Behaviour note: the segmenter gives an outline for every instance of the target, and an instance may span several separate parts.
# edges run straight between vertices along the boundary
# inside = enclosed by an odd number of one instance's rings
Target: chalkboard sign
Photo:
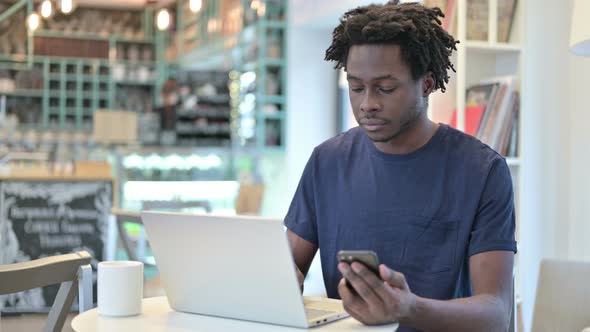
[[[106,242],[108,219],[110,213],[112,200],[112,182],[87,182],[83,181],[67,182],[43,181],[0,181],[0,264],[9,264],[82,250],[88,251],[93,256],[92,265],[95,272],[97,262],[102,260],[104,246]],[[0,312],[46,312],[51,306],[60,285],[56,285],[8,295],[0,295]]]

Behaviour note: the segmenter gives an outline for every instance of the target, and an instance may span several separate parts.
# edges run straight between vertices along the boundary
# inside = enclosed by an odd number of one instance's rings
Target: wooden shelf
[[[271,66],[275,67],[284,66],[286,65],[286,61],[284,59],[278,58],[267,58],[265,62],[267,66]]]
[[[82,80],[86,82],[90,82],[96,80],[102,83],[110,82],[109,81],[109,75],[102,74],[100,75],[95,75],[83,74],[85,75],[81,75]]]
[[[200,110],[198,111],[185,111],[177,113],[177,117],[180,118],[190,120],[192,121],[196,118],[206,118],[225,119],[229,119],[231,116],[231,112],[229,109],[225,111],[219,111],[215,110],[207,111]],[[178,121],[184,121],[180,120]]]
[[[8,61],[21,62],[25,62],[27,59],[27,54],[9,54],[11,55],[4,54],[0,54],[0,60]]]
[[[504,43],[491,43],[483,41],[465,41],[465,47],[467,52],[471,52],[490,55],[495,54],[508,54],[512,53],[516,55],[520,53],[522,49],[521,45],[516,44]]]
[[[263,62],[262,63],[256,62],[250,62],[243,65],[242,69],[245,71],[254,71],[263,66],[270,67],[280,67],[285,66],[286,63],[284,59],[276,59],[272,58],[274,59],[267,59]]]
[[[258,23],[263,27],[270,28],[286,28],[287,25],[286,22],[280,21],[264,21],[266,22],[262,22]]]
[[[93,75],[85,74],[81,75],[73,74],[67,74],[63,75],[56,73],[53,74],[49,74],[48,77],[50,80],[57,81],[63,81],[61,80],[70,81],[77,81],[79,80],[85,82],[92,82],[96,79],[98,81],[102,83],[109,83],[109,75]]]
[[[43,97],[43,90],[39,89],[20,89],[10,92],[0,92],[0,96],[5,95],[3,96],[24,97]]]
[[[47,94],[50,98],[61,98],[62,94],[62,91],[60,90],[49,90],[48,89]],[[65,92],[64,95],[65,97]]]
[[[154,85],[154,82],[152,81],[148,81],[144,82],[127,80],[123,80],[117,81],[119,80],[114,80],[114,81],[116,84],[134,86],[145,86],[150,87]]]
[[[98,40],[120,42],[133,43],[152,44],[153,40],[148,39],[130,38],[122,37],[118,35],[105,36],[96,34],[75,32],[66,32],[47,30],[38,30],[33,33],[33,37],[65,38],[87,40]]]
[[[260,101],[264,104],[285,104],[286,102],[286,98],[283,96],[262,96],[261,98],[260,96]]]
[[[251,71],[255,71],[259,68],[259,64],[255,62],[249,62],[251,63],[247,63],[242,66],[242,70],[246,72]]]
[[[180,136],[189,136],[208,137],[217,138],[220,136],[226,137],[229,139],[231,133],[229,130],[227,131],[220,130],[215,132],[211,131],[200,130],[196,129],[192,130],[185,129],[183,130],[176,130],[176,134]]]
[[[520,158],[516,157],[507,157],[506,159],[507,165],[513,167],[517,167],[521,165],[521,162]]]
[[[260,118],[264,119],[273,120],[284,120],[285,116],[286,115],[282,112],[276,112],[272,113],[264,113],[260,114]]]
[[[207,96],[203,95],[201,96],[197,96],[198,102],[198,103],[203,104],[209,103],[220,104],[228,103],[231,101],[231,97],[228,93],[228,95],[217,95]]]
[[[118,59],[113,61],[113,63],[127,66],[142,66],[155,67],[155,65],[156,65],[154,61],[136,60],[124,60]]]

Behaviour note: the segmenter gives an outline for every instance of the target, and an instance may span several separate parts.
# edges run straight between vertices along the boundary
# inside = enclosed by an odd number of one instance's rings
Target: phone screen
[[[355,261],[364,264],[368,269],[372,271],[379,276],[379,269],[378,271],[379,261],[377,255],[375,252],[368,250],[342,250],[338,252],[338,261],[346,262],[350,264]]]

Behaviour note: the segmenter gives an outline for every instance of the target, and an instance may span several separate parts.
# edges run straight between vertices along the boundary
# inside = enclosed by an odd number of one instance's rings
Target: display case
[[[127,210],[142,210],[146,201],[168,201],[177,202],[206,201],[214,213],[233,213],[235,209],[235,201],[239,187],[237,179],[235,162],[230,149],[198,148],[172,148],[123,148],[113,151],[114,155],[113,161],[117,170],[118,188],[121,199],[120,207]]]

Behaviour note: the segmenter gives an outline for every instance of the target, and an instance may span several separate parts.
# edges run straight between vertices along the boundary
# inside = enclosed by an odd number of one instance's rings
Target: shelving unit
[[[20,89],[10,92],[0,92],[0,95],[4,95],[8,97],[39,97],[39,98],[43,96],[43,91],[40,89]]]
[[[455,9],[457,16],[457,33],[455,38],[460,40],[453,60],[457,73],[450,73],[451,78],[445,94],[438,92],[432,95],[429,107],[429,114],[434,121],[445,122],[450,121],[453,109],[457,109],[457,129],[465,130],[466,91],[468,87],[494,77],[513,75],[517,78],[516,89],[520,94],[520,99],[526,98],[528,88],[521,84],[520,77],[522,64],[521,27],[523,20],[523,10],[526,0],[518,0],[509,41],[505,43],[498,42],[497,36],[498,22],[498,4],[503,0],[488,0],[488,40],[466,40],[467,32],[470,27],[468,23],[467,10],[468,0],[457,0]],[[505,159],[512,173],[515,194],[516,212],[516,238],[520,250],[527,243],[521,243],[519,235],[519,221],[523,215],[518,203],[526,193],[522,184],[522,177],[520,173],[523,160],[522,156],[521,121],[518,121],[518,156]],[[516,260],[516,295],[520,295],[518,254]],[[522,112],[525,108],[520,109],[519,119],[523,118]]]
[[[224,71],[189,71],[177,69],[174,75],[178,83],[180,94],[179,105],[175,107],[176,113],[176,142],[178,146],[196,146],[231,147],[231,114],[229,88],[229,73]]]
[[[179,52],[178,63],[180,67],[193,67],[197,59],[201,66],[221,68],[235,73],[233,80],[236,90],[232,95],[232,135],[236,146],[248,149],[252,148],[266,150],[285,149],[286,109],[286,34],[287,0],[235,0],[221,6],[216,2],[204,2],[203,8],[197,14],[190,12],[187,1],[182,1],[183,5],[177,7],[178,27],[180,32],[176,37],[177,47]]]
[[[87,131],[92,128],[93,114],[97,109],[108,109],[129,110],[142,113],[151,111],[159,98],[158,91],[162,83],[161,76],[167,67],[158,61],[157,52],[159,39],[153,32],[153,10],[149,8],[144,10],[126,10],[128,14],[102,8],[96,9],[84,7],[75,9],[74,16],[57,16],[47,23],[45,27],[32,33],[22,43],[26,45],[26,54],[0,54],[0,69],[12,73],[13,78],[21,73],[36,69],[42,77],[42,86],[37,89],[19,89],[0,93],[7,96],[8,111],[13,111],[10,106],[21,104],[33,99],[38,103],[40,116],[23,116],[35,121],[21,121],[20,125],[34,128],[73,129]],[[110,21],[110,16],[120,18],[133,26],[132,31],[122,25],[124,29],[116,33],[116,28]],[[99,26],[83,22],[85,18],[92,17],[96,20],[97,13],[109,18]],[[20,8],[16,15],[28,15],[34,8],[28,5]],[[93,48],[86,49],[82,44],[91,42]],[[91,31],[78,31],[85,26]],[[91,16],[83,16],[94,10]],[[109,33],[109,27],[114,30]],[[102,29],[99,33],[96,29]]]
[[[523,0],[517,0],[510,39],[506,42],[498,42],[497,37],[498,21],[497,17],[499,10],[496,9],[502,0],[487,0],[489,14],[487,28],[487,40],[466,40],[467,31],[472,28],[467,17],[467,7],[470,2],[466,0],[455,1],[454,9],[458,20],[457,29],[455,38],[460,40],[452,59],[457,73],[450,72],[450,80],[445,94],[438,92],[434,93],[429,104],[429,114],[435,121],[448,123],[454,110],[457,110],[457,129],[465,130],[466,91],[468,87],[496,77],[513,76],[517,79],[515,90],[523,93],[519,78],[520,74],[522,48],[520,41],[521,8],[524,8]],[[518,166],[520,163],[511,163],[512,166]],[[519,140],[517,150],[521,152]]]
[[[280,45],[277,54],[270,54],[263,52],[254,52],[254,59],[250,58],[247,50],[239,66],[241,74],[254,73],[256,79],[251,83],[256,86],[253,91],[247,87],[241,92],[242,100],[239,107],[240,121],[244,123],[254,123],[253,136],[239,135],[244,146],[254,146],[264,149],[271,148],[284,148],[286,120],[286,101],[284,90],[286,83],[286,60],[282,53],[286,51],[286,45]],[[284,22],[272,21],[262,19],[257,22],[255,35],[258,36],[258,49],[266,49],[270,39],[274,41],[276,47],[277,41],[284,43],[286,39],[286,27]],[[254,100],[253,106],[243,102],[245,94],[254,94]],[[243,112],[246,107],[253,107],[253,111]],[[249,41],[249,35],[241,36],[245,41]]]
[[[141,11],[129,9],[134,22],[130,33],[125,29],[107,33],[111,29],[118,29],[104,19],[105,25],[76,23],[62,15],[46,22],[26,39],[26,47],[22,54],[0,54],[0,68],[8,67],[12,70],[28,70],[37,66],[42,73],[43,88],[36,90],[22,88],[5,94],[12,103],[26,101],[38,105],[40,115],[31,122],[22,122],[21,126],[36,128],[77,129],[88,131],[92,127],[94,111],[98,109],[125,109],[140,112],[147,112],[160,105],[160,90],[165,80],[172,75],[169,67],[175,65],[182,69],[193,70],[195,62],[205,67],[237,72],[238,78],[254,74],[252,84],[243,90],[223,96],[223,103],[233,104],[229,111],[216,114],[202,113],[211,121],[224,119],[231,123],[228,130],[225,125],[218,131],[241,149],[282,150],[285,146],[286,110],[286,66],[287,0],[251,0],[205,1],[199,14],[190,12],[187,0],[179,0],[165,5],[177,14],[173,23],[175,35],[165,32],[154,31],[154,8],[147,8]],[[89,43],[98,50],[97,55],[79,48],[66,48],[68,52],[73,50],[75,56],[56,53],[56,44],[68,45]],[[89,11],[107,11],[114,17],[121,14],[110,9],[79,7],[73,14],[85,18]],[[20,8],[24,17],[36,8],[27,5]],[[183,129],[181,135],[191,133],[197,136],[203,131]],[[171,53],[166,48],[171,40],[178,50]],[[243,126],[251,126],[248,135],[243,135]],[[146,102],[130,104],[132,100]]]
[[[144,111],[154,103],[155,85],[153,81],[124,80],[120,81],[116,80],[112,71],[113,63],[102,59],[87,59],[34,56],[33,61],[33,66],[37,66],[42,72],[44,89],[19,89],[9,92],[0,92],[0,95],[6,95],[9,99],[14,98],[39,98],[42,102],[41,112],[42,116],[38,123],[22,123],[29,125],[35,125],[41,128],[66,128],[87,129],[92,127],[92,113],[98,109],[126,109],[138,111]],[[143,94],[149,98],[144,106],[139,109],[126,104],[129,99],[128,90],[137,88],[148,90]]]

